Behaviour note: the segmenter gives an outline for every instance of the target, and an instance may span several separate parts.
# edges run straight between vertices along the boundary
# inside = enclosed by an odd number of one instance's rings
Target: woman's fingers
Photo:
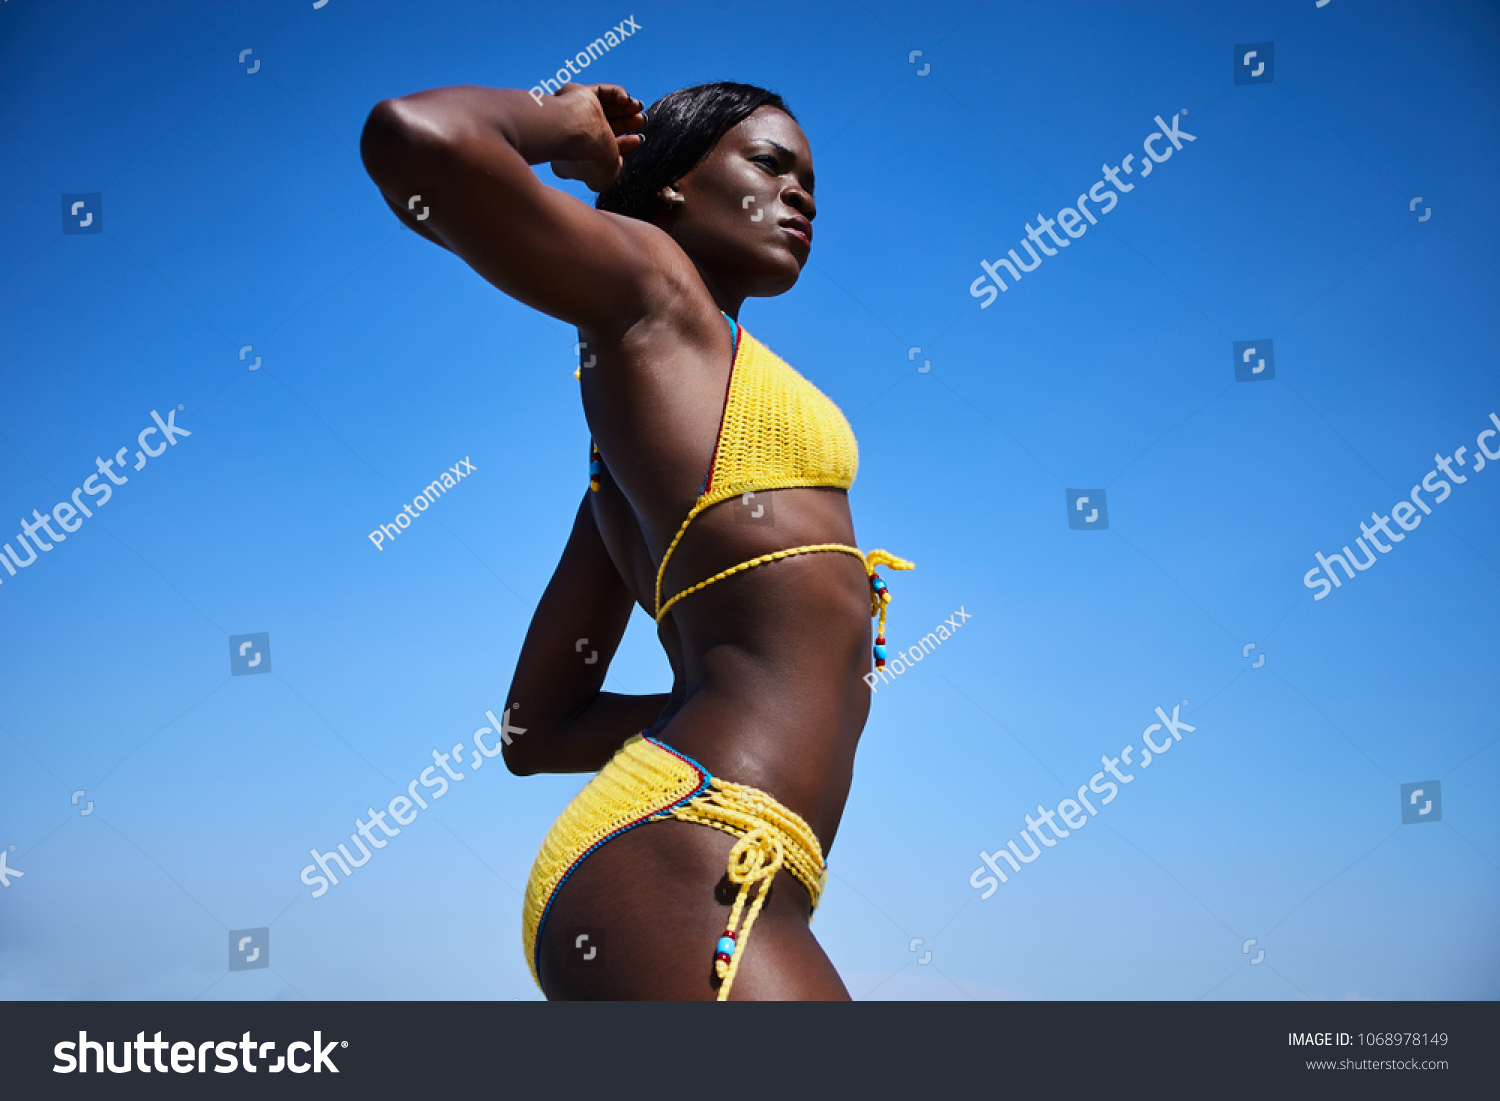
[[[610,118],[609,122],[613,131],[616,136],[635,134],[644,129],[645,125],[644,115],[637,113],[621,118]]]
[[[615,133],[633,132],[643,129],[645,125],[645,118],[638,107],[628,107],[617,113],[606,112],[606,118]]]
[[[614,85],[600,85],[584,86],[566,86],[577,87],[593,94],[604,114],[605,120],[613,135],[617,137],[642,130],[645,125],[642,102],[632,97],[621,87]],[[639,142],[631,144],[630,148],[636,146]]]
[[[607,118],[614,124],[622,120],[640,116],[643,106],[642,102],[628,95],[623,88],[611,85],[594,86],[596,94]]]
[[[608,104],[612,102],[624,103],[637,102],[627,93],[623,87],[615,85],[602,84],[593,86],[602,103]]]
[[[594,85],[568,84],[562,86],[554,95],[560,96],[571,95],[591,95],[598,103],[606,118],[612,121],[619,117],[627,117],[641,112],[643,108],[641,101],[633,98],[620,87],[611,85]]]

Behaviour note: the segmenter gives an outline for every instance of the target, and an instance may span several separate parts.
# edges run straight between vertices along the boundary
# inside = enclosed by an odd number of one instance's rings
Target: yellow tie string
[[[892,598],[888,589],[884,587],[876,588],[873,583],[878,568],[884,565],[896,570],[915,570],[914,563],[897,557],[882,549],[875,549],[862,556],[867,575],[872,579],[871,602],[871,617],[878,617],[877,636],[877,645],[883,646],[886,622],[887,608]],[[884,659],[881,658],[879,664],[884,665]]]
[[[757,788],[712,778],[709,791],[665,813],[684,821],[708,826],[739,837],[728,857],[727,876],[739,888],[724,935],[736,943],[728,961],[716,959],[715,970],[721,980],[718,1001],[727,1001],[753,926],[777,872],[785,866],[808,890],[813,910],[819,904],[826,871],[818,838],[803,819]]]
[[[915,569],[914,563],[900,558],[882,549],[875,549],[862,556],[868,573],[873,573],[882,565],[888,566],[893,569],[905,571]]]
[[[784,862],[784,849],[779,839],[761,829],[756,829],[738,840],[729,855],[727,875],[731,882],[739,885],[739,891],[732,907],[726,932],[736,936],[736,947],[727,964],[721,958],[715,961],[716,973],[721,980],[718,1001],[727,1001],[753,925],[761,910],[772,881]],[[740,923],[747,897],[755,885],[759,885],[741,929]]]
[[[681,599],[710,585],[740,572],[774,561],[797,555],[824,552],[835,552],[849,554],[863,561],[865,556],[855,547],[834,543],[825,543],[792,548],[764,554],[726,569],[701,582],[681,591],[660,606],[656,616],[657,623],[661,621],[673,605]],[[656,595],[660,598],[660,576]]]
[[[761,555],[726,569],[676,594],[663,604],[661,600],[662,581],[667,563],[687,526],[686,521],[669,547],[657,574],[655,593],[657,605],[655,620],[659,623],[675,603],[687,596],[735,574],[771,562],[797,555],[826,552],[846,553],[860,559],[867,575],[872,577],[881,565],[897,570],[914,570],[916,565],[879,548],[866,553],[853,546],[836,543],[824,543],[800,546]],[[885,607],[890,601],[889,591],[872,591],[871,616],[879,616],[882,635],[885,623]]]

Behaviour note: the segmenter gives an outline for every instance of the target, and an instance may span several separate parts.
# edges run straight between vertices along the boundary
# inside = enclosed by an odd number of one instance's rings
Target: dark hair
[[[624,156],[621,171],[614,184],[596,197],[596,208],[649,222],[660,206],[658,190],[677,181],[706,157],[723,135],[761,107],[770,106],[796,118],[778,94],[756,86],[732,82],[715,82],[681,89],[665,95],[650,106],[645,113],[644,143]]]

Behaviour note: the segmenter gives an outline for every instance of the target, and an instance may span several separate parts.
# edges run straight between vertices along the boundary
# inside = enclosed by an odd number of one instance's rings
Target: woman
[[[647,112],[620,87],[567,85],[554,95],[454,86],[381,102],[371,113],[361,143],[366,167],[397,216],[519,301],[576,326],[583,347],[582,402],[593,437],[589,483],[558,567],[534,614],[510,689],[518,727],[504,754],[513,773],[600,771],[553,825],[533,870],[522,919],[529,965],[548,998],[846,999],[849,994],[808,928],[849,787],[857,742],[868,713],[869,620],[889,598],[874,567],[909,563],[856,549],[847,493],[858,457],[851,431],[836,407],[737,324],[744,299],[789,291],[809,257],[816,207],[809,143],[779,95],[747,85],[720,82],[668,94]],[[675,677],[671,695],[624,696],[600,690],[635,604],[653,614]],[[541,183],[529,166],[543,163],[600,193],[595,210]],[[430,213],[419,222],[408,209],[415,194]]]

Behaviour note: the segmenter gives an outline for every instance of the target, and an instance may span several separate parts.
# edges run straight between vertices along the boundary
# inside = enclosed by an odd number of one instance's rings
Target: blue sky
[[[0,845],[17,876],[0,889],[0,996],[11,998],[536,998],[520,949],[520,892],[541,836],[583,777],[512,778],[496,762],[470,775],[349,878],[316,900],[298,878],[312,845],[326,851],[503,703],[514,658],[587,480],[571,331],[506,299],[454,258],[397,226],[355,152],[366,112],[381,98],[450,83],[529,87],[631,13],[642,28],[587,71],[646,100],[699,80],[741,79],[780,90],[809,132],[819,179],[818,245],[797,289],[746,307],[743,323],[840,403],[860,436],[862,467],[851,496],[860,539],[919,563],[892,581],[891,646],[905,647],[963,607],[972,619],[875,698],[816,930],[856,998],[1487,999],[1500,994],[1500,815],[1482,783],[1497,757],[1500,465],[1474,473],[1371,569],[1316,602],[1302,575],[1393,504],[1500,414],[1500,225],[1487,183],[1500,165],[1500,20],[1477,3],[819,4],[795,15],[744,2],[635,6],[361,2],[9,3],[0,15],[0,519],[7,540],[127,446],[127,482],[78,529],[0,586]],[[1175,704],[1194,727],[1088,822],[982,900],[969,876],[1044,806],[1054,808]],[[1135,188],[1083,235],[982,309],[969,286],[1043,214],[1053,217],[1133,153]],[[609,676],[614,691],[664,691],[669,677],[647,617],[639,614]],[[382,551],[366,538],[438,474],[468,457],[476,470]],[[1142,140],[1181,111],[1192,141],[1141,179]],[[229,931],[269,926],[269,968],[226,972]],[[271,674],[230,676],[230,636],[269,633]],[[1438,780],[1442,820],[1402,825],[1400,785]],[[1105,489],[1108,530],[1070,530],[1066,490]],[[1235,382],[1232,343],[1270,341],[1275,379]],[[133,469],[153,409],[193,433]],[[1242,45],[1274,42],[1272,82],[1235,84]],[[97,222],[64,234],[61,196],[99,194]]]

